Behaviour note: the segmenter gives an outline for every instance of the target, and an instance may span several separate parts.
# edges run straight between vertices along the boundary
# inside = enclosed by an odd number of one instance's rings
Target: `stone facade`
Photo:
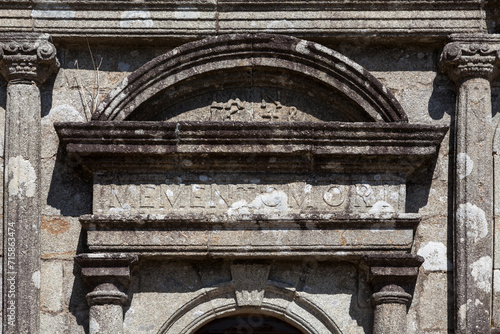
[[[500,2],[496,0],[416,0],[242,1],[238,0],[140,1],[42,1],[7,0],[0,7],[0,141],[2,240],[2,333],[178,334],[237,333],[371,334],[408,333],[500,333],[500,181],[500,135],[498,129],[500,101]]]

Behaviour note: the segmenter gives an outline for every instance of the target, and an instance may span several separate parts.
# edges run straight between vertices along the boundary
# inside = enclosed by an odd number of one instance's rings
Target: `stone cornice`
[[[191,170],[213,168],[217,170],[248,170],[303,171],[310,170],[364,172],[395,172],[408,175],[435,156],[437,148],[446,132],[447,128],[401,123],[301,123],[229,122],[109,122],[96,121],[87,123],[57,123],[55,126],[62,144],[67,152],[92,171],[108,171],[117,170],[140,171]],[[185,158],[193,162],[188,167],[180,164]],[[277,155],[281,158],[269,163],[269,159]],[[246,163],[251,156],[253,164]]]
[[[405,0],[315,0],[311,1],[297,0],[288,0],[284,3],[293,3],[301,5],[312,4],[321,4],[335,6],[341,6],[344,8],[351,8],[354,6],[357,8],[370,8],[376,5],[386,8],[393,8],[397,5],[397,9],[418,8],[422,9],[430,6],[434,7],[455,8],[475,8],[483,3],[485,0],[461,0],[458,4],[456,0],[415,0],[411,1]],[[93,8],[105,6],[116,9],[116,6],[127,8],[136,8],[144,5],[125,0],[94,0],[90,1],[72,0],[57,1],[51,0],[42,0],[37,2],[38,6],[60,8],[66,6],[70,6],[73,8]],[[153,0],[147,2],[148,8],[163,8],[166,6],[173,6],[177,3],[175,1]],[[33,8],[33,1],[29,0],[5,0],[4,3],[13,6]],[[234,4],[239,3],[243,4],[248,3],[254,3],[260,1],[230,0],[223,0],[220,2]],[[208,4],[213,3],[210,1],[189,0],[185,3]],[[275,0],[273,1],[267,1],[268,4],[273,3],[281,3]],[[494,2],[498,0],[489,0],[486,2]]]
[[[71,0],[57,1],[51,0],[29,1],[25,0],[17,1],[2,1],[2,19],[0,23],[0,32],[38,31],[49,33],[60,43],[81,43],[85,46],[88,40],[98,43],[126,44],[131,42],[145,44],[171,43],[175,44],[205,36],[246,32],[268,32],[292,35],[296,37],[343,40],[347,38],[361,38],[371,41],[377,39],[386,43],[388,38],[398,38],[407,41],[443,41],[452,32],[486,32],[484,0],[367,0],[288,0],[282,1],[230,0],[211,1],[207,0],[167,1],[154,0],[150,1],[100,0],[85,1]],[[283,19],[283,8],[287,9],[287,19]],[[266,13],[261,16],[254,13]]]
[[[0,35],[0,72],[9,83],[24,82],[35,82],[40,85],[47,80],[49,76],[56,72],[59,67],[59,63],[56,57],[56,49],[51,40],[50,36],[46,34],[35,34],[31,33],[23,34],[13,33]]]
[[[499,74],[500,56],[500,35],[469,34],[459,35],[450,36],[450,43],[445,46],[440,61],[440,66],[443,71],[448,74],[451,79],[458,83],[469,78],[484,78],[490,80],[494,79]]]

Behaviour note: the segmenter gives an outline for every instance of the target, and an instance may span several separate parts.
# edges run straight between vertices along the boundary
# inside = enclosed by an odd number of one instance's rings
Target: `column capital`
[[[51,37],[47,34],[28,33],[24,34],[20,33],[11,33],[9,34],[0,34],[0,72],[9,83],[24,82],[34,82],[40,85],[47,80],[49,76],[56,72],[60,66],[56,56],[56,48],[52,43]]]
[[[441,55],[439,65],[442,71],[448,74],[451,79],[457,83],[469,78],[483,78],[488,80],[492,80],[499,74],[500,58],[500,34],[455,34],[450,36],[450,42],[445,46]]]
[[[424,261],[422,257],[418,255],[406,254],[385,254],[383,255],[368,255],[363,258],[364,262],[368,265],[369,269],[368,274],[369,274],[368,281],[372,284],[374,291],[372,298],[374,305],[385,303],[395,303],[407,305],[411,301],[412,295],[408,292],[411,292],[415,281],[418,275],[419,268]]]
[[[131,280],[131,266],[138,261],[137,255],[122,253],[88,253],[75,256],[75,260],[81,269],[81,274],[85,282],[91,287],[92,291],[87,294],[87,300],[90,306],[107,304],[124,305],[127,300],[127,295],[125,292],[129,285]]]

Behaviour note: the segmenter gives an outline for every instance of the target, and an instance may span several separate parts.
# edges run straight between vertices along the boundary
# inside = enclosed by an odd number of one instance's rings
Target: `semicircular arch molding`
[[[216,319],[243,314],[253,314],[273,317],[284,321],[304,332],[310,334],[341,334],[342,332],[330,316],[304,295],[292,288],[287,288],[276,284],[268,283],[266,287],[266,295],[260,304],[247,307],[240,307],[235,296],[234,287],[231,283],[217,287],[206,288],[198,295],[192,299],[170,317],[159,330],[158,334],[195,334],[200,328]]]
[[[364,121],[407,122],[407,117],[397,100],[382,83],[361,66],[337,52],[316,43],[287,36],[263,34],[245,34],[241,35],[224,35],[188,43],[178,47],[154,59],[131,74],[103,100],[94,113],[92,119],[105,121],[138,120],[166,120],[170,117],[161,119],[160,114],[169,106],[180,103],[195,96],[210,96],[215,90],[240,89],[251,87],[261,87],[263,91],[275,88],[284,90],[290,95],[300,95],[306,98],[313,96],[315,101],[310,109],[315,110],[318,105],[325,106],[326,114],[331,113],[337,116],[318,117],[322,121]]]

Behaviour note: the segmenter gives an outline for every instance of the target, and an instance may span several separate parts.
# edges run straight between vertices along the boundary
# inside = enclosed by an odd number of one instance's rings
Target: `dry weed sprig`
[[[96,61],[89,43],[88,38],[87,40],[87,44],[88,48],[91,58],[94,71],[94,75],[93,90],[91,96],[91,113],[92,115],[97,107],[97,106],[100,88],[99,83],[99,71],[102,64],[103,58],[101,57],[98,65],[96,67]]]
[[[103,61],[103,57],[100,57],[98,64],[97,61],[97,57],[95,57],[87,39],[87,45],[89,52],[93,68],[94,76],[93,80],[92,91],[82,84],[78,59],[74,61],[77,72],[74,76],[75,81],[81,98],[84,110],[84,114],[86,121],[89,121],[92,115],[95,111],[99,102],[100,88],[99,72]],[[91,100],[87,103],[88,99]],[[90,98],[84,98],[87,96]]]

